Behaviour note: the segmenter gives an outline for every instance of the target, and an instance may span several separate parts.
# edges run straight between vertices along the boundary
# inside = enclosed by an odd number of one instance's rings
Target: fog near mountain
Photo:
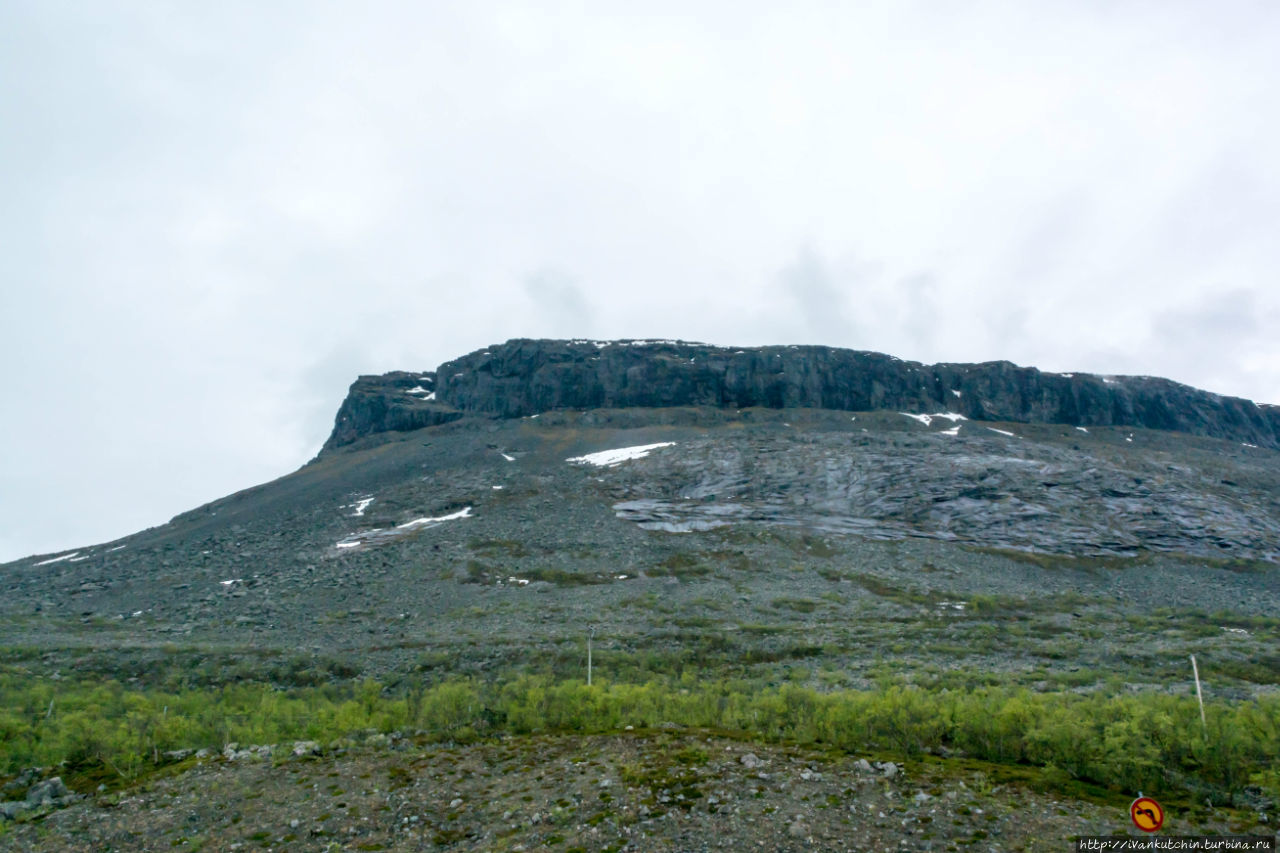
[[[1006,359],[1047,370],[1158,375],[1224,394],[1280,403],[1277,211],[1278,11],[1258,3],[1128,5],[973,3],[947,11],[899,3],[859,4],[857,9],[729,4],[592,7],[380,4],[357,13],[346,4],[224,4],[205,10],[15,2],[0,10],[0,88],[1,157],[0,350],[9,395],[0,440],[10,450],[0,471],[0,560],[113,538],[299,466],[320,448],[345,389],[360,373],[423,369],[507,337],[672,337],[732,345],[811,343],[875,350],[925,362]]]

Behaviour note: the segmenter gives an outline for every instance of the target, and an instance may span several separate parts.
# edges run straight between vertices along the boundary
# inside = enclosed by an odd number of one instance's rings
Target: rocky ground
[[[466,747],[415,743],[412,739],[340,747],[319,755],[294,756],[284,748],[273,757],[189,759],[176,774],[131,790],[88,798],[37,821],[19,822],[0,834],[0,850],[39,851],[415,851],[709,851],[714,850],[829,851],[1060,851],[1077,835],[1139,834],[1128,822],[1128,800],[1112,796],[1081,799],[1037,794],[1035,783],[999,767],[956,761],[897,762],[744,742],[698,732],[651,731],[599,737],[514,738]],[[1269,815],[1170,802],[1166,834],[1274,834]]]

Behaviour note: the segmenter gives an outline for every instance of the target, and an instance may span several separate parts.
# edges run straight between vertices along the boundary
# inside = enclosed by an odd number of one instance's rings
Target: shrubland
[[[813,745],[846,752],[900,757],[959,756],[1000,764],[1037,767],[1065,787],[1082,782],[1119,791],[1169,792],[1225,801],[1250,789],[1280,797],[1275,755],[1280,755],[1280,696],[1263,695],[1249,700],[1206,702],[1203,725],[1195,697],[1152,691],[1035,692],[1015,686],[983,684],[920,687],[886,680],[867,690],[820,690],[795,684],[728,678],[686,670],[683,676],[637,681],[583,681],[544,674],[514,673],[488,679],[402,680],[391,686],[369,679],[286,689],[255,682],[170,690],[103,679],[37,679],[15,674],[0,674],[0,772],[14,773],[24,767],[62,765],[64,774],[125,784],[166,764],[165,752],[204,748],[220,751],[226,743],[265,744],[311,739],[329,745],[350,733],[370,730],[410,732],[427,739],[462,743],[535,733],[601,733],[675,726],[709,730],[749,740]]]

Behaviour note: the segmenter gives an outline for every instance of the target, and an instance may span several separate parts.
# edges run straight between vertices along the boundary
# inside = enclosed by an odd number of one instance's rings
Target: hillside
[[[755,838],[744,814],[769,826],[769,849],[811,849],[810,836],[903,842],[900,849],[1027,849],[1080,832],[1124,831],[1123,810],[1136,787],[1168,797],[1178,827],[1266,828],[1279,791],[1280,417],[1277,410],[1151,378],[1048,374],[1008,364],[923,366],[879,355],[816,347],[724,348],[668,342],[511,341],[428,370],[359,378],[342,404],[324,451],[304,468],[117,541],[0,566],[1,780],[61,776],[86,799],[0,827],[2,849],[100,849],[113,808],[169,828],[112,843],[149,849],[325,849],[336,838],[394,849],[714,849],[721,841]],[[345,790],[369,773],[355,834],[289,832],[202,812],[180,831],[174,809],[208,785],[234,800],[258,785],[315,828],[308,785],[333,772]],[[180,750],[222,750],[228,741],[256,744],[317,740],[317,755],[246,764],[253,756],[198,760]],[[432,812],[391,801],[462,765],[471,775],[451,781],[465,805]],[[1005,818],[1032,789],[1066,814],[1045,839]],[[567,771],[533,779],[542,754],[591,767],[590,791]],[[1188,657],[1195,654],[1205,683],[1209,726],[1200,727]],[[744,752],[790,769],[779,779],[742,773]],[[412,837],[376,806],[433,823]],[[725,810],[751,786],[770,811]],[[676,768],[660,759],[682,749],[698,753]],[[848,769],[861,757],[896,771]],[[606,777],[616,802],[598,803]],[[589,635],[593,685],[584,685]]]

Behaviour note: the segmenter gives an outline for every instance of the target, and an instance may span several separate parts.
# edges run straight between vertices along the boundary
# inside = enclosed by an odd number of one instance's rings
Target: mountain
[[[426,370],[360,377],[351,387],[322,452],[299,471],[181,514],[168,524],[113,542],[0,566],[0,640],[17,683],[110,678],[146,690],[201,690],[245,680],[288,692],[319,684],[347,691],[374,677],[390,698],[461,678],[497,691],[526,678],[581,679],[589,633],[595,678],[611,684],[659,683],[688,692],[703,684],[741,684],[766,697],[785,687],[893,697],[891,683],[937,698],[977,689],[1028,690],[1036,697],[1189,696],[1188,655],[1195,654],[1222,713],[1244,713],[1280,685],[1280,410],[1154,378],[1045,373],[1007,363],[922,365],[879,354],[818,347],[729,348],[670,341],[510,341]],[[1203,755],[1161,783],[1248,803],[1270,784],[1262,769],[1207,781]],[[931,750],[1005,760],[941,734]],[[554,847],[550,828],[527,822],[524,843]],[[1058,773],[1106,786],[1106,773],[1081,765]],[[502,729],[495,698],[484,702],[486,725]]]

